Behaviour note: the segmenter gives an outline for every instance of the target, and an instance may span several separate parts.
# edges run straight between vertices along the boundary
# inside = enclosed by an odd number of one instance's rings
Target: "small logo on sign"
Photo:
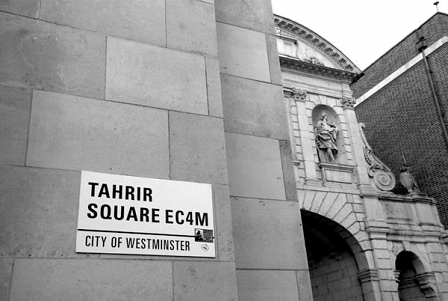
[[[204,251],[208,251],[209,249],[208,245],[204,244],[201,246],[201,249]]]
[[[208,242],[212,243],[213,241],[213,230],[200,229],[196,228],[195,229],[195,241],[198,242]]]

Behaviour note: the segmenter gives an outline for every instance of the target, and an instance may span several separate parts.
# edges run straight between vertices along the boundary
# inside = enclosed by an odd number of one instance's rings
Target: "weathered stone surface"
[[[0,85],[0,163],[18,165],[24,165],[25,161],[27,138],[28,132],[31,98],[31,90],[9,87]]]
[[[217,23],[218,43],[218,47],[220,59],[220,65],[221,73],[263,81],[270,82],[270,73],[265,34],[242,28],[221,23]]]
[[[297,276],[297,280],[299,291],[299,296],[300,296],[299,300],[313,300],[313,296],[312,291],[311,282],[309,270],[302,270],[296,272]]]
[[[230,186],[230,195],[237,196],[270,199],[285,200],[285,193],[279,146],[279,142],[275,140],[244,135],[227,133],[226,136],[226,144]]]
[[[223,117],[223,106],[222,101],[220,72],[218,59],[206,58],[206,68],[207,90],[209,110],[209,115],[219,117]]]
[[[167,112],[150,108],[97,100],[41,91],[34,91],[27,159],[27,165],[33,166],[75,170],[86,170],[102,172],[162,178],[167,178],[169,174],[168,123]]]
[[[280,141],[280,151],[282,163],[283,170],[283,174],[285,181],[285,187],[286,199],[289,201],[293,201],[297,202],[298,200],[296,184],[296,180],[293,168],[294,168],[292,157],[291,145],[289,141]]]
[[[289,139],[286,119],[286,108],[282,98],[282,87],[275,85],[260,82],[222,74],[222,87],[225,127],[226,132],[230,132],[264,137],[268,138]]]
[[[58,260],[52,259],[17,259],[15,265],[10,301],[23,300],[56,300],[121,300],[155,300],[168,301],[173,299],[172,280],[172,263],[159,261],[121,260],[75,259]]]
[[[227,184],[228,182],[224,132],[224,128],[222,119],[211,117],[189,114],[174,112],[170,112],[169,116],[170,142],[171,175],[172,179],[188,181],[211,183]]]
[[[236,266],[240,269],[303,269],[307,268],[307,257],[303,256],[306,252],[302,232],[298,230],[301,226],[300,209],[297,202],[274,201],[238,198],[232,198],[231,208],[232,208],[233,227],[235,250]]]
[[[216,17],[217,21],[263,32],[273,32],[274,28],[273,23],[273,15],[270,0],[225,0],[225,1],[216,1]]]
[[[0,300],[8,300],[9,293],[12,277],[12,273],[13,259],[0,259]]]
[[[274,300],[291,301],[303,300],[299,298],[295,272],[293,271],[275,271],[253,270],[237,270],[238,295],[240,300],[251,301],[270,301]],[[304,301],[313,299],[303,299]]]
[[[217,225],[216,232],[218,244],[218,253],[220,261],[235,261],[234,252],[234,247],[232,225],[231,207],[230,203],[229,190],[228,186],[224,185],[213,185],[214,193],[214,203],[216,215]]]
[[[108,38],[106,98],[112,100],[187,112],[208,115],[208,110],[205,71],[205,59],[201,56],[192,54],[113,38]]]
[[[37,257],[68,257],[75,256],[75,238],[77,226],[78,201],[80,174],[76,172],[61,171],[19,167],[2,166],[0,173],[0,220],[0,256]]]
[[[11,13],[30,17],[35,18],[37,18],[39,10],[39,4],[40,0],[6,0],[0,2],[0,11],[3,11]]]
[[[78,28],[90,30],[108,35],[162,46],[166,46],[165,13],[165,0],[135,0],[131,1],[109,0],[42,0],[40,18],[41,19]]]
[[[167,22],[167,47],[184,51],[197,52],[217,56],[217,44],[215,14],[214,6],[197,0],[167,0],[166,6]]]
[[[234,263],[230,262],[174,262],[174,301],[207,301],[211,300],[218,301],[238,301],[236,284],[235,267]]]
[[[100,98],[104,98],[105,66],[105,37],[90,33],[35,20],[14,16],[0,12],[0,84],[63,92],[76,95]]]

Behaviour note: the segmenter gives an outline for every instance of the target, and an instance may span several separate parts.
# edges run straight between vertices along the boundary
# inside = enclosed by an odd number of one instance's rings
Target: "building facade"
[[[349,84],[359,71],[348,58],[322,37],[291,20],[277,16],[273,25],[270,1],[211,0],[91,1],[22,0],[0,3],[0,300],[337,300],[399,300],[399,296],[443,301],[447,293],[447,251],[443,242],[444,232],[431,199],[424,196],[399,196],[390,192],[394,179],[389,169],[372,152],[358,126]],[[133,235],[139,235],[138,243],[124,251],[102,248],[109,240],[112,248]],[[186,212],[200,195],[209,211],[192,215]],[[190,235],[171,232],[174,221],[179,225],[196,223]],[[163,213],[153,206],[169,194],[175,201]],[[118,208],[129,209],[125,222]],[[153,236],[165,237],[156,248]],[[84,231],[96,232],[88,238],[79,234]],[[187,253],[192,246],[200,247],[196,253]],[[99,217],[104,220],[99,224],[88,222]],[[88,213],[82,211],[86,199]],[[147,255],[140,250],[153,248]],[[91,252],[80,247],[95,247]],[[280,62],[277,46],[281,46]]]
[[[443,300],[447,298],[447,260],[446,235],[438,217],[434,200],[416,192],[399,195],[392,193],[397,182],[392,170],[376,156],[364,135],[365,125],[358,122],[354,109],[355,100],[350,85],[360,75],[360,70],[342,53],[328,41],[303,25],[280,16],[275,16],[280,61],[284,90],[284,101],[289,113],[290,129],[299,203],[301,210],[314,300]],[[378,126],[374,123],[371,130],[375,132]],[[337,134],[337,139],[331,139],[331,133]],[[326,119],[328,124],[326,128],[322,126]]]

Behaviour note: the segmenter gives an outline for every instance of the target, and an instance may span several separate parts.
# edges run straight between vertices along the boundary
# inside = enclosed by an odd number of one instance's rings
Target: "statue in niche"
[[[334,122],[328,121],[328,117],[326,113],[322,113],[320,120],[316,123],[315,130],[315,137],[319,155],[320,160],[324,162],[334,162],[336,157],[338,153],[337,142],[337,138],[339,133],[339,129]]]

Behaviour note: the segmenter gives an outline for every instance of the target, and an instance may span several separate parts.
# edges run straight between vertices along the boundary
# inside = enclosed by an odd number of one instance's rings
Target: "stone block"
[[[270,75],[269,64],[265,34],[226,24],[217,23],[218,43],[218,48],[220,59],[220,63],[221,73],[268,82],[271,80]]]
[[[216,27],[214,6],[197,0],[166,0],[167,36],[167,48],[176,49],[184,51],[197,52],[214,56],[217,56],[217,46]]]
[[[211,300],[218,301],[238,301],[236,283],[235,266],[233,262],[181,262],[179,261],[174,263],[174,300],[177,301],[207,301]]]
[[[232,211],[236,264],[238,269],[306,269],[308,265],[307,263],[306,252],[302,232],[298,230],[301,226],[300,209],[297,202],[273,201],[238,198],[233,198],[231,203]]]
[[[0,86],[0,163],[16,165],[24,165],[25,163],[26,150],[31,102],[31,90],[4,86]]]
[[[226,185],[213,185],[214,197],[214,205],[216,217],[216,232],[218,244],[218,255],[220,261],[235,261],[234,252],[233,232],[232,228],[232,224],[231,207],[229,193],[229,187]]]
[[[126,260],[73,259],[58,260],[54,259],[17,259],[14,268],[14,273],[10,301],[23,300],[44,300],[48,301],[57,300],[130,300],[159,300],[168,301],[173,299],[172,278],[172,263],[160,261]]]
[[[279,61],[279,57],[277,45],[277,37],[274,35],[266,35],[266,39],[268,55],[269,62],[271,75],[271,82],[275,84],[282,85],[282,79],[280,65]]]
[[[290,142],[284,140],[280,142],[280,150],[283,170],[283,174],[285,181],[285,186],[286,200],[298,202],[297,192],[296,181],[294,170],[294,163],[293,165],[291,146]]]
[[[108,35],[146,43],[155,45],[166,46],[165,9],[165,0],[136,0],[132,1],[108,0],[41,0],[41,6],[40,19],[69,26],[93,31]]]
[[[174,112],[169,112],[170,146],[171,174],[172,179],[187,181],[224,184],[228,184],[227,167],[227,163],[225,147],[224,128],[222,119],[211,117],[189,114]]]
[[[98,100],[40,91],[34,91],[27,159],[27,165],[33,166],[75,170],[87,170],[101,172],[161,178],[167,178],[169,174],[168,123],[167,112],[150,108]]]
[[[0,62],[0,84],[21,87],[28,87],[96,98],[104,98],[106,37],[97,34],[21,17],[0,13]]]
[[[262,32],[273,33],[274,28],[273,23],[273,15],[270,0],[247,0],[243,1],[237,0],[228,0],[222,1],[216,1],[216,17],[217,21]]]
[[[347,202],[347,198],[345,194],[339,194],[339,195],[333,203],[328,209],[329,210],[325,212],[325,216],[329,218],[332,218],[340,212],[341,208],[345,208],[344,212],[346,215],[350,212],[352,212],[351,208]],[[347,205],[349,206],[344,206]]]
[[[205,59],[201,56],[192,54],[113,38],[108,38],[106,93],[106,98],[111,100],[173,110],[208,115],[205,69]]]
[[[223,117],[223,107],[222,98],[220,73],[219,60],[206,57],[206,71],[207,87],[207,91],[209,110],[209,115],[219,117]]]
[[[282,87],[274,85],[231,76],[223,74],[221,77],[224,113],[225,119],[225,130],[228,132],[251,135],[269,138],[276,138],[284,140],[289,140],[289,135],[287,127],[286,108],[282,98]]]
[[[431,205],[427,204],[417,203],[415,205],[418,221],[421,224],[431,224],[436,225],[440,224],[438,217],[438,216],[434,215],[433,211],[432,210]]]
[[[13,259],[0,259],[0,300],[8,300],[10,287],[11,285],[12,277],[12,273]]]
[[[308,270],[303,270],[305,271],[298,271],[296,272],[299,291],[299,300],[305,300],[303,301],[309,300],[313,300],[313,296],[312,292],[310,274]]]
[[[251,197],[255,198],[285,200],[286,198],[279,146],[279,142],[276,140],[236,134],[226,133],[226,144],[230,186],[230,194],[234,196]]]
[[[237,270],[237,277],[239,300],[252,301],[270,301],[274,300],[291,301],[299,301],[299,294],[297,285],[296,276],[294,271],[278,271],[256,270]],[[302,299],[305,300],[313,300],[311,299]]]
[[[80,173],[68,171],[50,170],[21,167],[14,167],[2,166],[0,174],[0,221],[0,242],[0,256],[37,257],[75,257],[75,238],[77,226],[77,220]]]
[[[10,1],[6,0],[8,1],[1,1],[0,4],[0,11],[3,11],[8,12],[14,14],[25,16],[33,18],[38,18],[40,0],[16,0]]]

